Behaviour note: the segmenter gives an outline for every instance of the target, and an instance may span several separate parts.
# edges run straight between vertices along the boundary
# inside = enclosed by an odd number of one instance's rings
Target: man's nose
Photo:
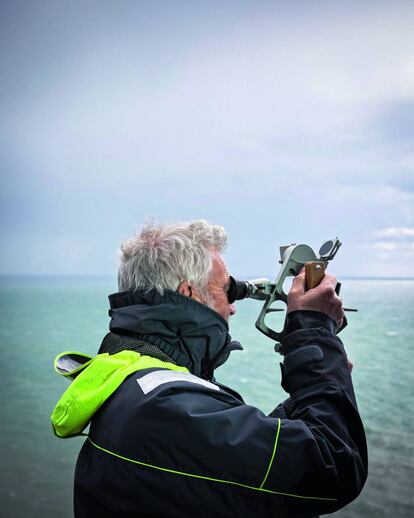
[[[234,304],[230,304],[229,306],[230,312],[230,316],[234,315],[236,312],[236,306]]]

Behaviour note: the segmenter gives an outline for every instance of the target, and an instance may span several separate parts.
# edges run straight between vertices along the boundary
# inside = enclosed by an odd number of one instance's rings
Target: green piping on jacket
[[[223,483],[237,486],[260,492],[303,499],[317,500],[322,501],[337,501],[337,499],[325,497],[307,496],[298,495],[266,489],[262,487],[257,487],[244,484],[239,482],[215,478],[197,474],[184,472],[146,463],[133,459],[128,458],[104,448],[95,443],[89,436],[88,441],[97,449],[122,460],[146,467],[178,475],[220,483]]]
[[[261,489],[263,488],[266,481],[270,472],[271,466],[272,466],[276,451],[278,442],[279,434],[280,434],[281,422],[280,418],[278,418],[278,424],[277,429],[274,446],[271,459],[266,473],[264,478],[260,486],[260,490]]]

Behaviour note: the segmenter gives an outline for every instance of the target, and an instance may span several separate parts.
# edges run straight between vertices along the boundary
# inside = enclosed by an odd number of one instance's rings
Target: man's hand
[[[305,268],[302,268],[300,272],[294,279],[288,295],[288,303],[287,312],[299,310],[310,310],[322,312],[334,320],[337,324],[338,328],[342,326],[344,315],[341,299],[336,295],[335,290],[337,282],[336,278],[330,274],[326,274],[318,286],[305,292]]]

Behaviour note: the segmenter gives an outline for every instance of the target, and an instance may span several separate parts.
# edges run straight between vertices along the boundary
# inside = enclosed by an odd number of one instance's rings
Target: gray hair
[[[206,297],[206,304],[211,305],[207,291],[207,285],[213,264],[212,252],[216,251],[221,252],[227,244],[227,236],[223,227],[211,225],[206,220],[197,220],[192,222],[170,223],[156,226],[153,222],[146,223],[141,232],[123,242],[119,252],[121,262],[118,273],[118,283],[120,291],[132,291],[155,288],[162,295],[165,289],[176,290],[182,281],[190,281]]]

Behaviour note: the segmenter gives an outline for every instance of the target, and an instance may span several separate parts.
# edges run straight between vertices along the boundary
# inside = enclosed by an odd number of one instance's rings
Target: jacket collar
[[[235,349],[241,349],[241,345],[237,342],[232,342],[228,330],[228,323],[218,313],[206,306],[176,292],[167,290],[161,296],[155,289],[132,292],[122,292],[109,295],[110,309],[110,331],[119,334],[130,334],[155,345],[180,365],[187,367],[193,374],[208,379],[212,378],[214,369],[226,361],[231,351]]]

